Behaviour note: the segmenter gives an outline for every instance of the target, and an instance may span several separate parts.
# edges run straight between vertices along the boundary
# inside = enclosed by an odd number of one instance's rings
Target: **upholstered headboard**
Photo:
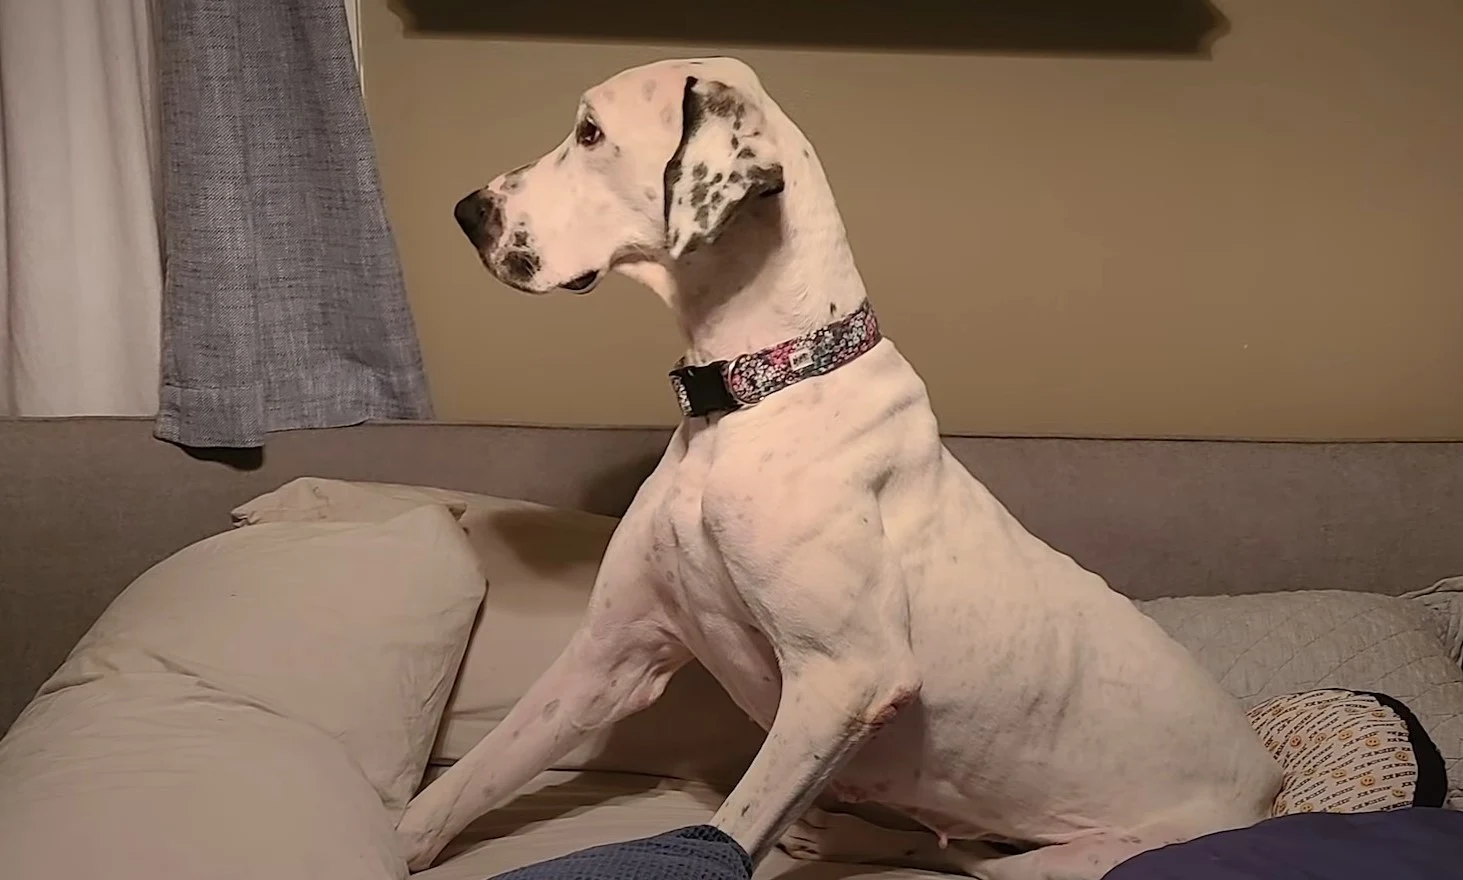
[[[142,570],[183,545],[228,527],[231,507],[300,475],[448,486],[606,513],[622,511],[666,444],[668,429],[583,429],[444,424],[387,424],[276,435],[257,460],[228,463],[197,458],[152,438],[149,419],[0,420],[0,727],[5,727],[109,601]],[[950,448],[1030,529],[1133,597],[1324,588],[1400,593],[1463,572],[1463,443],[1284,443],[951,437]]]

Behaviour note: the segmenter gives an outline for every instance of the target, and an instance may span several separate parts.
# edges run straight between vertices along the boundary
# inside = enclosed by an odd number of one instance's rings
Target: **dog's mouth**
[[[563,289],[577,293],[583,293],[587,292],[595,286],[600,278],[600,273],[596,271],[591,271],[576,277],[560,285]]]

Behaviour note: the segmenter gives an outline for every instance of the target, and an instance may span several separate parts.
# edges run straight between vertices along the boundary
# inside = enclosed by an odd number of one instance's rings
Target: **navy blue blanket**
[[[738,844],[724,833],[706,824],[679,829],[650,837],[593,847],[550,860],[516,869],[498,876],[495,880],[748,880],[751,873],[750,859]]]
[[[1219,833],[1141,854],[1111,870],[1103,880],[1463,880],[1463,813],[1432,808],[1416,807],[1391,811],[1348,814],[1296,814],[1265,821],[1249,828]]]

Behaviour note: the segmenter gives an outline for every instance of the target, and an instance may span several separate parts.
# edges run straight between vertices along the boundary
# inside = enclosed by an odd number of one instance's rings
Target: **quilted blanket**
[[[1425,607],[1406,600],[1377,594],[1331,590],[1310,590],[1266,594],[1156,599],[1134,603],[1193,654],[1247,709],[1275,695],[1335,687],[1384,693],[1405,703],[1417,716],[1445,759],[1449,780],[1449,806],[1463,810],[1463,672],[1449,656]]]

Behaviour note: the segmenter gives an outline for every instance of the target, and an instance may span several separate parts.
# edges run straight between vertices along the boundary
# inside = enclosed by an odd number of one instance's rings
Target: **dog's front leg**
[[[533,684],[498,726],[410,802],[396,829],[411,871],[428,868],[447,843],[478,817],[512,798],[526,783],[595,732],[653,704],[673,674],[690,659],[690,652],[674,635],[657,600],[652,572],[646,568],[640,520],[628,515],[608,546],[584,621],[554,663]]]
[[[918,698],[921,680],[909,640],[909,607],[901,573],[885,551],[876,511],[851,506],[821,517],[822,525],[802,534],[793,548],[763,537],[761,544],[778,563],[768,567],[745,558],[727,557],[728,567],[758,625],[776,650],[783,681],[776,715],[758,755],[710,823],[736,840],[758,863],[811,804],[830,779],[869,737],[894,719],[902,708]],[[739,546],[755,546],[726,533]],[[771,571],[780,576],[773,583],[763,576]]]
[[[635,632],[634,626],[613,630],[596,621],[587,621],[550,668],[531,686],[500,724],[410,802],[396,829],[411,871],[428,868],[447,843],[475,819],[512,798],[531,779],[597,731],[653,704],[675,671],[687,661],[690,653],[674,642]]]
[[[785,678],[778,713],[760,752],[710,823],[734,838],[758,863],[811,804],[828,781],[866,739],[894,717],[900,708],[918,696],[918,679],[910,675],[892,675],[869,657],[853,663],[850,658],[828,657],[806,664],[795,677]]]

